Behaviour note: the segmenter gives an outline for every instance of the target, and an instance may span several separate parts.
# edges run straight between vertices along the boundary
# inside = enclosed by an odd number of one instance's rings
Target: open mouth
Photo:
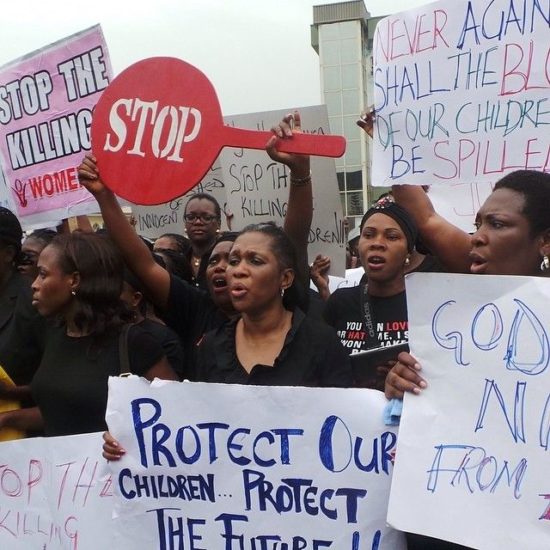
[[[227,289],[227,283],[225,277],[215,277],[212,281],[212,285],[215,290],[223,290]]]
[[[367,259],[367,264],[369,268],[374,269],[378,269],[382,268],[385,264],[386,262],[385,258],[381,257],[382,256],[372,255],[374,256],[369,256]]]
[[[485,271],[487,266],[487,260],[477,254],[469,254],[471,262],[470,271],[472,273],[481,273]]]

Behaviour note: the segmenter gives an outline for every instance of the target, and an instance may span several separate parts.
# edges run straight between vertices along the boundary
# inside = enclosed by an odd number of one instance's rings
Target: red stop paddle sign
[[[103,180],[109,188],[121,197],[138,204],[147,205],[159,204],[180,196],[200,182],[224,146],[263,149],[272,133],[247,130],[225,126],[215,90],[205,75],[194,67],[179,59],[159,57],[142,60],[123,71],[104,91],[94,111],[91,131],[93,151]],[[281,151],[322,156],[339,157],[345,152],[345,138],[338,136],[295,134],[291,139],[281,140],[279,147]]]

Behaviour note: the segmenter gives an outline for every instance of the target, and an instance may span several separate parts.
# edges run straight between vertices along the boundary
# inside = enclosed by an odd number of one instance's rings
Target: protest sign
[[[329,289],[331,293],[340,288],[354,287],[359,285],[361,280],[365,273],[363,266],[358,268],[346,269],[344,278],[329,276]]]
[[[359,285],[362,278],[365,272],[363,266],[358,268],[346,269],[344,277],[341,277],[329,275],[329,290],[331,294],[335,291],[340,288],[354,287]],[[310,281],[310,288],[314,290],[318,290],[313,282],[314,281]]]
[[[544,278],[435,274],[416,273],[407,277],[410,352],[419,360],[428,386],[420,396],[406,395],[401,423],[388,520],[395,528],[416,532],[485,550],[550,549],[550,483],[547,476],[548,454],[550,445],[549,340],[550,313],[547,306],[550,299],[550,280]]]
[[[98,433],[67,437],[45,438],[34,438],[0,444],[0,452],[2,459],[0,466],[0,548],[12,550],[27,550],[31,548],[53,550],[95,550],[112,547],[111,521],[113,500],[111,477],[106,471],[106,462],[101,456],[102,436]]]
[[[265,152],[242,149],[225,149],[219,157],[225,183],[228,209],[234,214],[233,228],[238,231],[249,224],[273,221],[282,226],[286,212],[290,182],[289,171],[287,167],[270,159]],[[318,253],[331,256],[332,273],[343,273],[345,264],[345,245],[346,235],[338,189],[334,160],[320,157],[311,157],[311,166],[313,185],[313,219],[309,236],[308,255],[311,263]],[[233,116],[225,119],[228,124],[246,128],[268,129],[277,124],[290,110],[279,110]],[[312,135],[322,135],[328,133],[328,117],[325,105],[299,108],[303,131]]]
[[[360,549],[399,550],[404,548],[402,534],[387,528],[385,518],[391,471],[391,452],[397,435],[382,424],[383,395],[373,390],[243,386],[237,385],[163,382],[150,385],[141,378],[110,378],[107,423],[126,452],[122,460],[111,463],[116,494],[117,531],[113,543],[142,548],[275,549]]]
[[[374,96],[376,115],[373,174],[372,181],[381,186],[397,183],[417,184],[494,182],[507,172],[518,169],[550,171],[550,137],[547,129],[550,122],[550,65],[550,9],[548,0],[526,0],[519,2],[508,0],[478,0],[468,1],[444,0],[390,16],[380,21],[375,30],[373,51],[374,69]]]
[[[7,185],[10,190],[23,226],[42,224],[56,225],[62,218],[97,211],[97,204],[78,181],[77,168],[85,152],[91,150],[90,129],[93,108],[103,90],[108,84],[112,73],[107,50],[101,28],[94,26],[17,60],[0,69],[0,157]]]
[[[216,162],[211,168],[201,182],[186,194],[161,205],[151,206],[131,205],[132,212],[136,219],[136,230],[140,235],[154,240],[164,233],[182,234],[184,227],[184,207],[190,196],[196,193],[207,193],[212,195],[220,205],[222,211],[221,230],[227,230],[225,215],[227,207],[224,181],[220,165]]]
[[[487,182],[469,184],[451,184],[447,186],[439,185],[431,186],[428,191],[428,195],[436,212],[452,224],[467,232],[471,233],[475,231],[474,224],[477,212],[491,193],[493,186]]]
[[[15,206],[12,200],[11,195],[5,181],[5,179],[2,171],[0,167],[0,206],[10,209],[13,212],[15,212]]]
[[[122,72],[105,91],[95,109],[92,127],[93,150],[101,167],[103,180],[118,195],[137,204],[152,205],[170,201],[194,187],[203,178],[223,147],[228,146],[263,149],[271,134],[267,132],[245,130],[224,125],[215,89],[203,73],[188,63],[175,58],[159,57],[139,61]],[[336,157],[343,156],[345,149],[345,139],[340,136],[314,135],[302,134],[281,142],[280,151]]]

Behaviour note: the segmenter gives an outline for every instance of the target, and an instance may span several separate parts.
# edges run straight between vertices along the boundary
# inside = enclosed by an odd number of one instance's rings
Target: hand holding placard
[[[264,149],[272,133],[246,130],[224,126],[218,100],[213,86],[202,72],[183,61],[172,58],[150,58],[136,63],[121,73],[104,92],[95,109],[92,125],[92,146],[106,184],[118,195],[137,204],[160,204],[181,195],[196,185],[206,173],[224,146]],[[340,136],[327,136],[296,134],[292,138],[280,142],[279,150],[294,153],[338,157],[345,152],[345,139]]]

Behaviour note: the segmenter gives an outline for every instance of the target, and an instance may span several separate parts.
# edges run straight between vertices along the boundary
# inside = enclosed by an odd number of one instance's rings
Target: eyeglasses
[[[198,219],[202,222],[206,224],[210,223],[215,220],[218,219],[216,215],[206,214],[202,214],[198,215],[193,213],[189,213],[184,215],[184,220],[189,223],[193,223],[194,222]]]

